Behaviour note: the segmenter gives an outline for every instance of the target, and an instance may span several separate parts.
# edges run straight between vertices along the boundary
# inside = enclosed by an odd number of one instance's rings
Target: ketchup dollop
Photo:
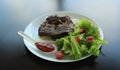
[[[55,50],[55,45],[51,43],[47,43],[37,42],[35,44],[38,49],[44,52],[51,52]]]

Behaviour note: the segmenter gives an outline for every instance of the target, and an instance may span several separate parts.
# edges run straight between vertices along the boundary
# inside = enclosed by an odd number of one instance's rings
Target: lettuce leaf
[[[101,44],[107,44],[107,41],[106,40],[102,40],[99,34],[99,30],[97,26],[91,23],[91,21],[86,19],[83,19],[77,23],[74,28],[74,31],[69,33],[68,36],[66,36],[62,38],[56,40],[56,45],[58,46],[58,50],[60,50],[64,51],[65,54],[70,56],[71,58],[75,60],[78,59],[79,59],[90,54],[97,56],[99,55],[100,51],[98,46]],[[89,35],[94,37],[94,40],[90,42],[86,40],[86,36],[90,36]],[[85,33],[81,34],[80,35],[80,30],[81,28],[85,29]],[[80,42],[79,43],[75,41],[77,40],[75,40],[76,36],[78,38],[80,38]]]

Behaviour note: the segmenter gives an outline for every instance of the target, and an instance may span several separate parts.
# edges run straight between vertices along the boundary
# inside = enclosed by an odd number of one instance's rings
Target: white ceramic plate
[[[97,25],[99,29],[100,31],[101,38],[103,39],[103,33],[102,29],[98,26],[98,24],[94,23],[92,20],[85,16],[79,14],[68,12],[52,12],[54,13],[49,13],[41,16],[32,21],[26,28],[24,32],[30,36],[34,39],[38,41],[43,41],[38,35],[38,29],[42,22],[43,23],[47,17],[52,15],[65,16],[67,15],[71,17],[71,19],[77,19],[81,20],[83,18],[91,20],[93,24]],[[90,56],[92,55],[89,55],[81,58],[77,60],[72,60],[67,56],[66,56],[61,60],[56,59],[54,55],[54,53],[48,54],[45,53],[40,51],[41,50],[39,50],[34,46],[26,40],[24,38],[24,42],[28,50],[30,51],[35,55],[43,59],[55,62],[72,62],[80,60],[82,60],[89,57]],[[99,48],[101,46],[100,44]]]

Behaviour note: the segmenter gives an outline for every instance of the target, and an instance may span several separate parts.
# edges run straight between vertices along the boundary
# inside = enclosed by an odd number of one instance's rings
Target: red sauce
[[[55,50],[55,48],[54,44],[49,43],[45,43],[37,42],[35,44],[38,49],[45,52],[51,52]]]

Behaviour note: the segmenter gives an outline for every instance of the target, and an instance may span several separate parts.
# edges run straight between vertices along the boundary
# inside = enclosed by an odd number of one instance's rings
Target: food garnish
[[[101,38],[100,34],[99,33],[99,29],[96,24],[95,26],[91,21],[86,19],[83,19],[81,20],[76,24],[75,25],[74,30],[73,32],[69,32],[68,36],[63,37],[59,39],[56,39],[56,43],[59,51],[60,50],[63,51],[65,55],[69,55],[72,59],[77,60],[75,59],[79,59],[83,57],[91,54],[97,56],[98,56],[100,52],[99,47],[101,44],[105,44],[108,42],[102,39]]]

